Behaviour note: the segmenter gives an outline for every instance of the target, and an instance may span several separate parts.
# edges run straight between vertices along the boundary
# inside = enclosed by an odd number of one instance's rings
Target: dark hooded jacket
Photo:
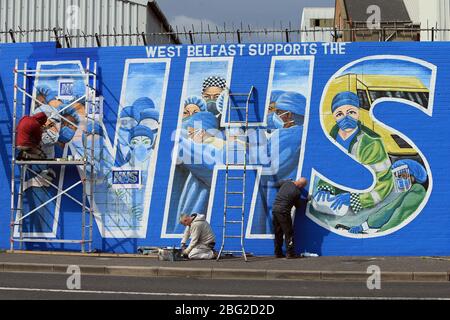
[[[32,116],[24,116],[19,122],[16,129],[16,146],[27,147],[33,148],[38,147],[42,139],[42,127],[47,123],[47,117],[45,113],[42,112]]]

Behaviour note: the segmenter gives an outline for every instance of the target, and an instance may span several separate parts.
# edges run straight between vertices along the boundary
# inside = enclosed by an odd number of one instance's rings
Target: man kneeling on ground
[[[180,218],[180,223],[186,227],[181,244],[183,251],[183,255],[184,255],[193,260],[208,260],[216,258],[216,254],[214,250],[215,242],[215,238],[210,225],[206,220],[206,216],[198,214],[186,215],[188,214],[182,214]],[[187,247],[186,242],[191,239],[189,246]]]

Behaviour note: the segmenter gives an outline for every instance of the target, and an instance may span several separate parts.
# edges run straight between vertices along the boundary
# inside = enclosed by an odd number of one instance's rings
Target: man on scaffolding
[[[20,160],[36,160],[45,159],[46,157],[45,153],[41,150],[41,145],[43,133],[48,119],[44,112],[40,112],[32,116],[24,116],[19,122],[16,129],[16,147],[19,152],[17,159]]]

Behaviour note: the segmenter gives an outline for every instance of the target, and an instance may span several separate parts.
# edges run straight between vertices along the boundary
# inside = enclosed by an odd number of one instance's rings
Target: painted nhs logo
[[[112,181],[112,183],[114,187],[125,188],[140,188],[141,186],[141,171],[137,170],[113,170]]]
[[[72,100],[74,96],[74,80],[72,79],[63,79],[58,81],[58,95],[59,99],[64,100]]]

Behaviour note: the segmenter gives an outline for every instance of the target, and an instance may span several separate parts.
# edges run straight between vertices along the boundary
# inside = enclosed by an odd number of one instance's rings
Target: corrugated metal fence
[[[56,41],[61,47],[78,47],[152,45],[182,42],[196,44],[200,43],[291,42],[305,41],[309,42],[320,41],[326,38],[332,41],[390,41],[409,40],[433,41],[448,38],[450,30],[436,27],[426,28],[412,25],[408,27],[396,26],[384,26],[378,29],[360,27],[344,29],[328,28],[297,29],[289,24],[285,26],[281,24],[269,29],[255,29],[242,23],[238,26],[233,25],[213,26],[203,24],[199,27],[189,26],[175,26],[175,30],[170,26],[154,1],[137,0],[133,1],[123,0],[0,0],[0,43]]]
[[[96,37],[84,37],[84,35],[105,34],[139,34],[148,32],[147,27],[148,14],[146,5],[120,0],[0,0],[0,31],[0,42],[12,42],[12,34],[7,31],[15,31],[17,42],[28,42],[55,41],[55,32],[69,36],[75,36],[70,39],[72,47],[96,46]],[[119,37],[105,38],[105,45],[135,45],[142,44],[142,37]]]

